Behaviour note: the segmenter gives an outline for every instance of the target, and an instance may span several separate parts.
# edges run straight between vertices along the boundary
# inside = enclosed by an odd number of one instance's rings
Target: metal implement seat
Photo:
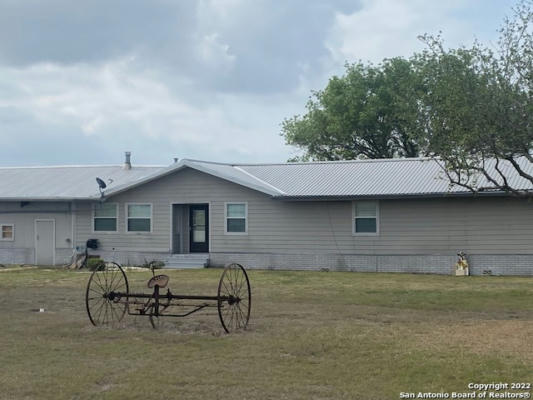
[[[148,288],[153,288],[157,285],[160,288],[165,288],[167,285],[169,281],[169,277],[166,275],[157,275],[155,276],[154,276],[149,280],[147,284]]]

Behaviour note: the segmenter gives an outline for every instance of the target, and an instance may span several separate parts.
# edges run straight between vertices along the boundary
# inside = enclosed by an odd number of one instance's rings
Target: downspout
[[[70,204],[71,218],[71,231],[72,245],[72,249],[76,249],[76,236],[75,225],[76,215],[75,213],[76,209],[74,201],[73,200]]]

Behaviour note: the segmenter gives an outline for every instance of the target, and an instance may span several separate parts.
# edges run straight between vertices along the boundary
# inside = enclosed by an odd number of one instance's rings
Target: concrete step
[[[207,259],[209,258],[209,254],[199,253],[192,253],[190,254],[174,254],[168,255],[163,258],[169,259],[182,260],[182,259],[186,260],[197,259]]]
[[[201,269],[205,268],[205,265],[193,264],[188,265],[178,264],[167,264],[169,265],[165,265],[164,269]]]
[[[207,265],[209,260],[208,259],[184,260],[179,260],[172,259],[168,260],[162,260],[164,261],[166,265],[179,264],[185,264],[183,265],[190,264],[194,264]]]
[[[165,263],[165,268],[170,269],[197,269],[204,268],[208,265],[209,261],[209,254],[200,254],[194,253],[192,254],[176,254],[170,255],[163,260]]]

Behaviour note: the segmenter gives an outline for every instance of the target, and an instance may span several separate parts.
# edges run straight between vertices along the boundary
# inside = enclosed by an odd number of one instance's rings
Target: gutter
[[[41,209],[37,210],[22,210],[24,211],[18,210],[0,211],[1,216],[2,215],[9,214],[41,214],[45,213],[62,214],[69,214],[72,212],[69,210],[54,210]]]
[[[25,202],[31,201],[54,202],[61,202],[82,201],[98,201],[100,198],[90,197],[79,197],[75,198],[71,197],[14,197],[10,198],[0,198],[0,202]]]
[[[488,197],[514,197],[512,194],[499,191],[497,192],[478,192],[474,193],[468,192],[425,193],[415,194],[400,194],[352,195],[299,195],[277,196],[273,196],[273,199],[284,201],[324,201],[347,200],[365,200],[394,199],[416,199],[439,198],[465,198]]]
[[[432,198],[465,198],[488,197],[514,197],[512,194],[500,191],[492,191],[490,192],[478,192],[474,193],[468,192],[445,192],[427,193],[405,194],[348,195],[293,195],[262,193],[269,194],[272,199],[283,201],[323,201],[346,200],[368,199],[368,200],[391,199],[409,199]],[[107,194],[104,193],[104,198],[98,197],[68,198],[53,197],[51,198],[0,198],[0,202],[26,202],[30,201],[51,202],[69,202],[78,201],[101,202],[105,202],[107,197],[115,195],[131,188],[125,188],[119,191]],[[244,186],[241,182],[236,184]],[[236,183],[234,180],[230,182]],[[225,178],[220,178],[226,180]]]

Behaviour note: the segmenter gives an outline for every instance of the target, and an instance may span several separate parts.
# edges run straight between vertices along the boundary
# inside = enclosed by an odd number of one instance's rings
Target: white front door
[[[35,220],[35,265],[54,265],[55,261],[55,220]]]

